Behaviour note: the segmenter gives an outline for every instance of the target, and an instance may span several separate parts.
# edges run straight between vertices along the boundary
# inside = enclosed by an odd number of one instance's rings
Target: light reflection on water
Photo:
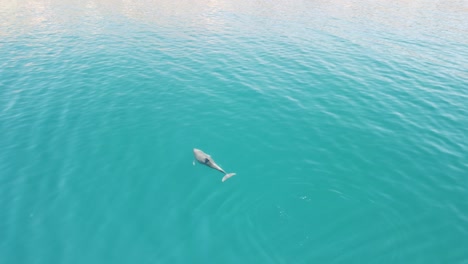
[[[0,1],[0,77],[0,179],[5,190],[0,191],[0,209],[6,216],[4,238],[0,238],[0,255],[14,263],[45,263],[96,262],[179,262],[250,263],[369,262],[453,263],[466,258],[466,163],[466,109],[467,26],[465,1],[135,1]],[[221,165],[239,174],[224,184],[206,168],[191,165],[193,146],[212,152]],[[12,261],[24,254],[24,261]]]

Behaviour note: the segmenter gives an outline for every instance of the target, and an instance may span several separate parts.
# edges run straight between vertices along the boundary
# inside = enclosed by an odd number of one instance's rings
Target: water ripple
[[[465,9],[459,0],[452,3],[352,2],[343,5],[324,1],[242,1],[235,4],[224,1],[111,1],[72,3],[33,1],[13,4],[0,0],[0,57],[0,150],[0,210],[5,213],[0,225],[6,234],[0,239],[0,258],[12,263],[103,262],[185,263],[189,262],[250,263],[370,262],[456,263],[466,259],[467,211],[467,141],[466,71]],[[238,175],[221,184],[221,173],[192,163],[192,147],[204,149],[225,169]]]

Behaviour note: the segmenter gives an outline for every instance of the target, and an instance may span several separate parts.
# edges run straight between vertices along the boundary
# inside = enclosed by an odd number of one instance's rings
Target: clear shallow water
[[[467,3],[463,1],[422,1],[411,3],[396,1],[235,1],[113,1],[76,3],[60,1],[0,1],[0,263],[339,263],[467,263],[468,233],[468,80]],[[192,166],[194,146],[208,152],[227,171],[239,174],[221,184],[222,174],[202,166]]]

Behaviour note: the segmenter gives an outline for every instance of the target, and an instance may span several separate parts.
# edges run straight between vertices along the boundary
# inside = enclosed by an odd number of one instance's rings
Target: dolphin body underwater
[[[225,174],[226,175],[222,178],[222,182],[226,181],[226,180],[235,175],[237,174],[235,173],[227,173],[218,165],[217,165],[211,157],[211,156],[198,149],[194,148],[193,150],[195,158],[198,162],[212,168],[217,170]],[[195,165],[195,162],[192,164]]]

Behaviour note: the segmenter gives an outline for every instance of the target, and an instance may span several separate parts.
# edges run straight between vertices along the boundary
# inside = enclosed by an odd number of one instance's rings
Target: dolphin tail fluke
[[[222,179],[222,183],[223,182],[232,177],[236,175],[236,173],[230,173],[226,174]]]

